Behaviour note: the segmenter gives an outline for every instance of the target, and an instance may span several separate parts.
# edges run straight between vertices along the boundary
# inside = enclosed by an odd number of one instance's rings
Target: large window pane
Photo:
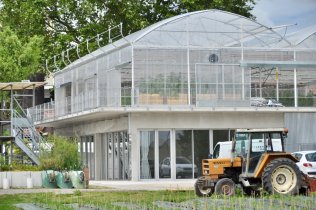
[[[192,131],[190,130],[177,130],[176,133],[176,175],[177,179],[190,178],[194,177],[193,176],[193,172],[192,155]]]
[[[108,179],[114,179],[113,174],[114,167],[113,162],[113,133],[109,133],[107,134],[108,144],[108,159],[107,157],[108,165],[107,163],[108,168],[107,172],[108,174]]]
[[[95,177],[95,162],[94,143],[94,137],[92,136],[82,136],[80,142],[81,155],[82,163],[83,165],[88,166],[90,174],[90,178],[93,180]]]
[[[90,139],[90,146],[89,144],[90,149],[89,147],[90,151],[89,149],[90,155],[89,154],[90,158],[90,162],[89,160],[90,164],[89,168],[90,170],[89,169],[90,172],[90,178],[94,180],[95,178],[95,160],[94,145],[94,137],[92,136],[87,137]]]
[[[171,173],[170,148],[170,131],[158,131],[159,149],[159,178],[169,178],[171,177]]]
[[[155,174],[154,167],[155,157],[154,153],[155,149],[154,131],[141,131],[140,134],[140,178],[143,179],[153,179]]]
[[[209,131],[207,130],[195,130],[193,131],[194,137],[194,165],[195,163],[194,170],[194,174],[195,178],[202,175],[202,170],[201,172],[202,164],[202,160],[208,158],[209,150]]]

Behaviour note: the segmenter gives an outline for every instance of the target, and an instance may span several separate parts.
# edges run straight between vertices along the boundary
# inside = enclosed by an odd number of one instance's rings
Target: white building
[[[286,37],[259,23],[235,14],[214,10],[206,10],[176,16],[159,22],[92,52],[55,73],[55,102],[35,107],[31,110],[37,125],[50,127],[54,127],[56,134],[77,137],[80,141],[80,148],[83,160],[90,168],[92,180],[112,180],[175,179],[192,178],[201,174],[201,159],[206,158],[217,141],[230,140],[236,128],[246,128],[289,127],[289,134],[286,146],[289,151],[310,148],[316,149],[316,96],[316,27]],[[268,105],[266,99],[273,99],[281,103],[274,102]]]

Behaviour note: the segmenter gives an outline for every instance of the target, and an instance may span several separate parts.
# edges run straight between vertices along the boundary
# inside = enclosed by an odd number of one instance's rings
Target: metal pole
[[[134,47],[132,43],[131,45],[131,51],[132,49],[131,56],[132,57],[131,60],[132,60],[131,67],[131,83],[132,81],[131,88],[131,106],[133,106],[135,102],[134,100],[135,94],[135,88],[134,73]]]
[[[242,76],[241,74],[242,78],[242,100],[245,100],[245,77],[244,73],[245,75],[245,70],[243,66],[242,69]],[[243,42],[243,24],[241,24],[241,61],[245,60],[244,59],[244,55]]]
[[[33,85],[32,94],[32,107],[36,106],[35,105],[35,84]]]
[[[276,68],[276,98],[278,102],[279,100],[279,75],[278,68]]]
[[[262,78],[261,71],[261,67],[259,70],[259,94],[262,99],[262,79],[261,76]]]
[[[188,105],[191,105],[191,95],[190,90],[191,92],[190,84],[191,86],[190,79],[190,57],[189,40],[188,24],[188,20],[189,20],[187,17],[186,22],[186,30],[187,46],[187,72],[188,88]]]
[[[13,154],[13,145],[12,147],[13,143],[12,139],[9,141],[11,142],[10,147],[10,159],[9,164],[12,164]]]
[[[297,70],[298,69],[294,68],[294,107],[298,107],[298,102],[297,87]],[[296,61],[296,52],[294,48],[294,61]]]
[[[13,88],[11,84],[11,89],[10,94],[11,92],[10,101],[10,115],[11,113],[10,120],[11,120],[10,125],[11,128],[10,131],[11,136],[13,136]]]

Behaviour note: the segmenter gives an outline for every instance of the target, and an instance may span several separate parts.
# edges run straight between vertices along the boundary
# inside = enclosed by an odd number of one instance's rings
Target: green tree
[[[30,74],[37,72],[42,64],[42,50],[43,39],[36,35],[30,38],[26,41],[21,40],[10,28],[4,27],[0,32],[0,81],[3,82],[15,81],[19,81],[23,79],[27,79]]]

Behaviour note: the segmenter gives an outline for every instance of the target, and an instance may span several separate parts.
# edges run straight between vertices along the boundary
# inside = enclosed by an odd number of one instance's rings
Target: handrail
[[[41,152],[41,150],[40,148],[42,144],[46,147],[44,148],[48,148],[50,149],[51,147],[45,140],[38,132],[36,129],[35,129],[33,120],[29,117],[25,111],[20,105],[18,101],[17,101],[15,97],[14,100],[19,109],[20,109],[25,117],[24,117],[19,113],[15,110],[14,110],[13,114],[19,117],[27,120],[28,125],[28,129],[32,130],[31,131],[31,135],[33,135],[33,137],[31,141],[37,146],[40,152]],[[38,142],[35,141],[37,140]],[[15,122],[14,124],[16,124]]]
[[[26,119],[28,123],[27,125],[27,129],[29,129],[31,139],[30,137],[30,139],[32,143],[36,150],[37,148],[40,154],[45,146],[46,149],[51,149],[51,147],[46,141],[36,130],[32,124],[30,124],[27,118],[25,118],[22,116],[16,111],[14,111],[14,116],[15,116],[22,119]],[[13,120],[13,124],[15,128],[21,131],[23,130],[23,127],[19,126],[18,125],[15,121],[18,120],[14,118]],[[16,134],[15,137],[17,136]]]

